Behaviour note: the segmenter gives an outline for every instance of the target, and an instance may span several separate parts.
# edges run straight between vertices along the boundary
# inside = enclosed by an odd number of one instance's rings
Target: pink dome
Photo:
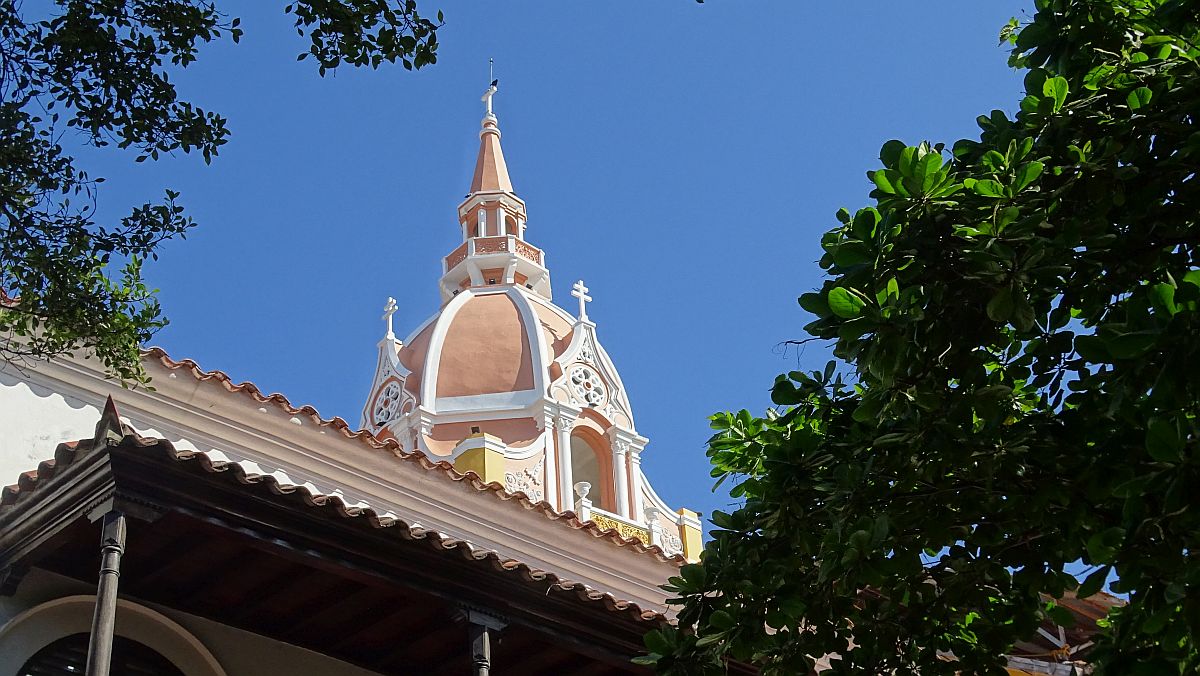
[[[455,297],[409,339],[399,352],[398,360],[409,373],[403,386],[419,404],[433,405],[428,399],[448,399],[525,392],[541,395],[558,370],[551,365],[570,343],[573,328],[572,317],[560,309],[539,300],[535,301],[521,291],[510,287],[506,289],[468,290]]]
[[[513,300],[506,294],[472,296],[453,316],[443,342],[436,385],[436,396],[440,398],[523,391],[534,388],[534,364],[526,326]]]

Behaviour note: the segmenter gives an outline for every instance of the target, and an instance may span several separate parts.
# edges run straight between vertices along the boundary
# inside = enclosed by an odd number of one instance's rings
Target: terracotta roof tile
[[[223,371],[206,371],[191,359],[174,360],[162,348],[153,347],[143,351],[143,357],[157,360],[170,371],[186,371],[199,381],[216,381],[230,393],[246,395],[257,404],[271,404],[290,415],[305,415],[319,426],[337,430],[347,437],[353,438],[372,449],[386,451],[401,459],[415,463],[425,470],[440,473],[450,480],[463,482],[481,492],[488,492],[503,500],[516,500],[526,509],[540,513],[549,519],[558,521],[571,528],[584,531],[596,537],[605,539],[617,545],[654,556],[662,561],[682,565],[687,561],[681,554],[669,555],[657,545],[648,545],[636,538],[626,538],[614,529],[601,527],[591,521],[581,521],[573,511],[557,511],[546,501],[532,501],[522,492],[509,492],[498,482],[484,483],[475,472],[460,473],[447,461],[434,461],[422,452],[404,451],[394,439],[381,440],[367,430],[354,430],[350,424],[341,417],[325,419],[310,405],[296,407],[281,393],[264,394],[253,382],[236,383]]]
[[[398,518],[378,515],[372,508],[347,505],[339,496],[315,493],[306,487],[280,483],[274,476],[247,474],[237,462],[215,461],[202,451],[179,451],[167,440],[140,437],[130,432],[120,442],[149,450],[160,449],[165,451],[165,458],[176,462],[193,471],[226,479],[247,487],[263,487],[276,496],[314,510],[321,510],[371,528],[395,528],[398,535],[404,539],[424,541],[437,550],[453,553],[512,575],[549,592],[567,593],[582,602],[600,605],[610,611],[626,613],[639,620],[651,622],[670,622],[664,614],[638,605],[545,570],[534,568],[522,561],[501,556],[499,552],[474,546],[469,541],[448,537],[435,530],[408,524]],[[37,470],[21,474],[17,484],[4,487],[0,493],[0,516],[16,508],[33,493],[47,484],[78,457],[95,448],[94,440],[59,443],[53,459],[41,462]],[[518,499],[530,503],[523,495],[500,491],[505,499]],[[562,519],[577,519],[569,512],[555,515]],[[455,480],[470,480],[472,476],[456,473]],[[495,490],[483,483],[479,490]],[[431,462],[429,469],[444,469]],[[589,529],[586,523],[574,527]]]

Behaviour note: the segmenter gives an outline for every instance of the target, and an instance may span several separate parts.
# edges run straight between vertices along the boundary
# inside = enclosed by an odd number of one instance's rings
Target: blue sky
[[[588,310],[631,395],[639,431],[651,439],[642,464],[665,500],[706,512],[729,505],[729,497],[712,493],[704,451],[709,413],[726,409],[763,410],[776,373],[824,365],[821,349],[782,351],[781,341],[801,338],[807,318],[794,299],[821,282],[819,240],[837,208],[865,206],[879,147],[888,139],[946,141],[975,135],[975,117],[996,108],[1013,109],[1021,94],[1020,76],[1008,68],[996,38],[1002,25],[1032,3],[1014,1],[835,2],[692,0],[480,3],[476,0],[420,0],[424,11],[445,10],[438,64],[413,74],[398,67],[317,76],[315,66],[294,58],[305,47],[277,3],[219,3],[243,21],[243,42],[203,47],[198,63],[174,76],[184,98],[228,117],[233,138],[210,167],[189,154],[141,164],[115,149],[86,153],[92,174],[105,176],[100,214],[116,218],[170,186],[201,225],[184,241],[169,243],[147,273],[172,323],[153,340],[177,358],[187,357],[356,424],[371,379],[385,297],[398,298],[397,333],[406,334],[438,308],[439,260],[460,242],[454,213],[470,182],[489,56],[502,83],[496,106],[513,183],[530,208],[528,239],[546,251],[558,304],[574,309],[569,286],[582,276],[595,298]]]

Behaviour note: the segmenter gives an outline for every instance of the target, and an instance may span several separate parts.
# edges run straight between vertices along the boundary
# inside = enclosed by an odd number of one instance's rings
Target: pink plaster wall
[[[531,303],[545,335],[547,343],[551,348],[553,354],[552,359],[558,359],[569,345],[572,338],[573,325],[558,313],[538,303]]]
[[[404,389],[419,400],[423,366],[427,356],[431,335],[437,321],[430,323],[415,337],[411,343],[402,347],[398,355],[400,362],[412,372],[405,380]]]
[[[477,296],[468,300],[454,317],[447,333],[441,353],[436,393],[438,397],[463,396],[531,390],[534,386],[533,363],[532,354],[522,318],[512,300],[504,294]]]
[[[459,423],[445,423],[434,425],[431,435],[424,437],[431,452],[439,456],[449,455],[462,440],[474,433],[470,428],[478,427],[480,432],[493,435],[503,440],[506,445],[519,448],[527,446],[534,442],[540,435],[536,422],[531,418],[518,418]]]

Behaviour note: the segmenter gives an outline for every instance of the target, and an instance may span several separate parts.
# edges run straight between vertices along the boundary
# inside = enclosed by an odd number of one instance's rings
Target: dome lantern
[[[485,104],[485,114],[481,122],[479,150],[469,193],[457,209],[462,241],[443,261],[443,274],[440,285],[443,303],[467,288],[510,285],[523,286],[549,300],[552,296],[549,276],[542,251],[525,240],[527,214],[525,203],[514,192],[500,140],[501,135],[492,100],[498,89],[498,81],[494,80],[481,99]]]

